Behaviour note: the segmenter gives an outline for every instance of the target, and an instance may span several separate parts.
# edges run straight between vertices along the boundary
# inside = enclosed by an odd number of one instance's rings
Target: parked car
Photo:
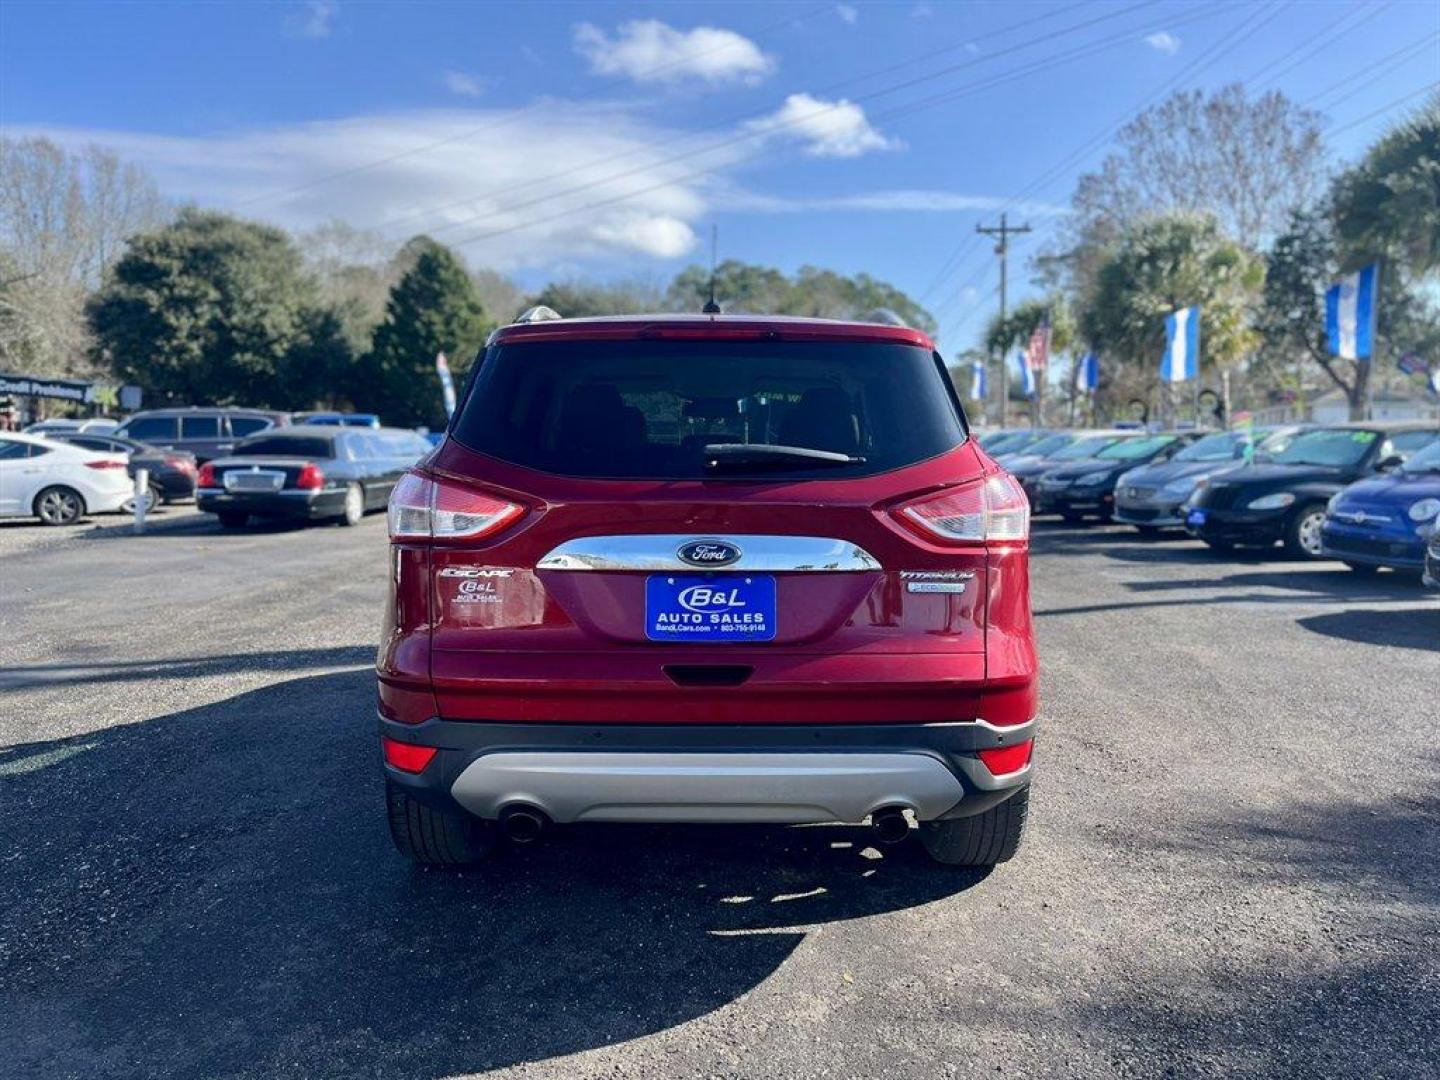
[[[1440,530],[1440,439],[1421,449],[1393,471],[1357,481],[1330,498],[1321,532],[1322,555],[1339,559],[1358,572],[1369,573],[1383,567],[1414,572],[1423,572],[1428,541]]]
[[[1250,461],[1265,462],[1270,455],[1285,448],[1308,424],[1256,428],[1249,437],[1239,431],[1217,432],[1203,436],[1167,461],[1139,467],[1123,474],[1116,484],[1114,520],[1135,526],[1142,533],[1153,533],[1167,527],[1183,528],[1185,523],[1185,505],[1201,481],[1237,469]]]
[[[983,447],[992,458],[1004,454],[1022,453],[1027,447],[1034,446],[1054,433],[1050,429],[1036,428],[1028,428],[1007,433],[1004,437],[996,440],[991,445]]]
[[[1238,545],[1269,547],[1279,542],[1295,557],[1320,558],[1324,555],[1321,532],[1329,499],[1351,482],[1398,466],[1440,434],[1440,425],[1432,421],[1364,422],[1318,428],[1298,435],[1287,447],[1271,455],[1269,463],[1231,472],[1199,485],[1188,506],[1186,530],[1216,550],[1227,551]]]
[[[1076,438],[1059,449],[1048,452],[1044,455],[1013,460],[1007,465],[1007,469],[1021,485],[1033,508],[1037,505],[1040,481],[1043,475],[1052,469],[1092,458],[1101,451],[1117,442],[1138,437],[1137,432],[1110,430],[1081,431]]]
[[[770,822],[872,821],[881,840],[903,839],[912,814],[929,853],[946,864],[987,865],[1010,859],[1020,841],[1031,780],[1037,669],[1028,592],[1028,507],[1020,489],[969,440],[964,414],[927,335],[905,327],[770,317],[636,316],[512,324],[493,335],[442,446],[398,485],[391,500],[392,574],[378,666],[380,729],[391,833],[398,850],[421,863],[460,863],[484,856],[498,831],[522,841],[551,824],[579,821]]]
[[[30,434],[0,433],[0,516],[36,517],[45,525],[73,524],[87,514],[111,513],[125,508],[134,491],[126,469],[126,460],[122,455],[96,452]]]
[[[1422,580],[1424,584],[1431,588],[1440,589],[1440,529],[1432,528],[1431,536],[1427,545]]]
[[[56,418],[36,422],[29,425],[23,431],[27,434],[46,436],[62,433],[82,432],[105,433],[113,432],[119,425],[120,421],[108,418]]]
[[[1077,430],[1050,432],[1016,450],[1008,450],[990,455],[1000,464],[1008,469],[1010,465],[1025,463],[1043,458],[1062,449],[1076,441],[1083,433]]]
[[[431,448],[414,432],[398,429],[365,430],[303,425],[268,431],[241,442],[233,456],[216,459],[200,466],[197,489],[198,509],[216,514],[224,528],[241,528],[252,517],[302,521],[335,520],[347,525],[357,525],[366,512],[383,508],[396,481]]]
[[[127,471],[132,481],[140,468],[148,471],[148,485],[151,495],[150,506],[194,498],[197,477],[197,464],[194,455],[184,451],[168,451],[134,440],[115,435],[84,433],[61,433],[52,437],[56,440],[94,451],[127,455]]]
[[[295,424],[331,426],[350,426],[377,429],[382,426],[379,415],[370,413],[329,412],[304,412],[292,414],[291,422]]]
[[[1092,457],[1055,467],[1045,472],[1039,479],[1037,513],[1058,513],[1066,522],[1079,522],[1089,514],[1107,522],[1113,515],[1116,485],[1120,476],[1139,465],[1166,461],[1199,437],[1198,431],[1156,433],[1118,439],[1100,450]]]
[[[288,414],[261,410],[230,408],[174,408],[143,411],[133,415],[114,433],[167,450],[180,450],[192,453],[200,464],[231,451],[239,440],[269,429],[286,425],[289,421]]]

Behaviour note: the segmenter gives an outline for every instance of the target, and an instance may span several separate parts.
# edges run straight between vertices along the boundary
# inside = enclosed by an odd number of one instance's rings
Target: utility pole
[[[1008,226],[1006,213],[1001,213],[999,225],[987,227],[976,224],[976,232],[998,238],[994,250],[1000,259],[1000,319],[1003,324],[1006,316],[1007,298],[1008,242],[1009,236],[1031,232],[1031,228],[1028,224],[1014,227]],[[1009,377],[1006,357],[1002,351],[1000,373],[1001,400],[1000,405],[999,424],[1003,428],[1007,422],[1009,387]]]

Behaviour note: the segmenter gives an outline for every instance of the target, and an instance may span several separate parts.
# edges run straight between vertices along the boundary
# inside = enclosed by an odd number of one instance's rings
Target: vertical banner
[[[1200,327],[1200,310],[1198,306],[1177,310],[1165,318],[1166,346],[1160,369],[1161,381],[1172,383],[1198,379],[1199,371]]]
[[[447,418],[453,415],[456,405],[456,398],[453,380],[445,354],[441,352],[436,355],[435,366],[440,379],[444,406]]]
[[[969,400],[977,402],[985,402],[987,394],[987,376],[986,365],[984,361],[976,361],[972,363],[971,380],[969,394]]]
[[[1326,325],[1330,353],[1338,357],[1358,361],[1370,359],[1372,352],[1377,304],[1379,266],[1378,261],[1343,277],[1326,292]]]
[[[1080,362],[1080,367],[1078,375],[1078,387],[1082,392],[1093,393],[1098,389],[1099,377],[1099,362],[1097,354],[1092,351],[1086,353]]]
[[[1027,353],[1023,350],[1017,354],[1022,393],[1025,398],[1033,398],[1036,393],[1036,377]]]

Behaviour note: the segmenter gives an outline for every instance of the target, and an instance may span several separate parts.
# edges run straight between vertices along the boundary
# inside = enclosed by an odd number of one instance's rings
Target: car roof
[[[772,315],[723,315],[648,314],[546,320],[506,325],[492,333],[491,344],[549,340],[631,340],[650,337],[769,339],[790,340],[843,340],[910,344],[933,350],[935,346],[927,334],[915,328],[890,324]]]
[[[1417,431],[1440,431],[1440,421],[1430,420],[1384,420],[1380,421],[1357,421],[1323,426],[1320,430],[1365,430],[1386,433]]]
[[[141,417],[168,416],[223,415],[257,416],[271,419],[287,415],[282,411],[245,407],[207,406],[184,406],[182,407],[165,407],[147,410],[139,410],[127,418],[126,422]]]

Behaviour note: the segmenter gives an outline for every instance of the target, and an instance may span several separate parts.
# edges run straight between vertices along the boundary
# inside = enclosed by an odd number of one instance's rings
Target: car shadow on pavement
[[[1226,924],[1181,975],[1180,965],[1152,963],[1151,956],[1110,982],[1111,990],[1084,1001],[1074,1035],[1083,1045],[1126,1048],[1145,1065],[1139,1076],[1364,1077],[1436,1077],[1440,1026],[1440,996],[1434,992],[1440,964],[1434,945],[1440,930],[1440,800],[1432,785],[1395,792],[1386,784],[1351,798],[1301,799],[1200,819],[1157,843],[1169,857],[1179,857],[1194,888],[1231,898]],[[1309,897],[1313,921],[1297,919],[1296,897]],[[1417,777],[1436,777],[1437,761],[1415,762]],[[1177,995],[1176,979],[1188,979],[1195,992]]]
[[[1410,609],[1352,610],[1307,616],[1296,620],[1301,627],[1319,634],[1359,643],[1385,645],[1440,653],[1440,604],[1427,609]],[[1437,690],[1436,710],[1440,712],[1440,690]]]
[[[80,660],[30,665],[9,665],[0,669],[0,691],[56,684],[68,685],[103,684],[152,680],[190,679],[246,672],[268,671],[283,672],[354,665],[374,661],[375,646],[339,646],[328,648],[247,652],[214,656],[119,661],[101,660]]]
[[[800,945],[807,925],[892,911],[951,896],[983,882],[985,874],[933,866],[914,843],[876,851],[861,828],[599,827],[562,829],[536,846],[506,849],[492,862],[468,871],[415,869],[393,852],[385,833],[372,673],[361,670],[302,677],[153,720],[0,751],[0,823],[7,840],[0,882],[0,1055],[17,1075],[167,1076],[439,1077],[549,1058],[649,1035],[713,1012],[756,988]]]

